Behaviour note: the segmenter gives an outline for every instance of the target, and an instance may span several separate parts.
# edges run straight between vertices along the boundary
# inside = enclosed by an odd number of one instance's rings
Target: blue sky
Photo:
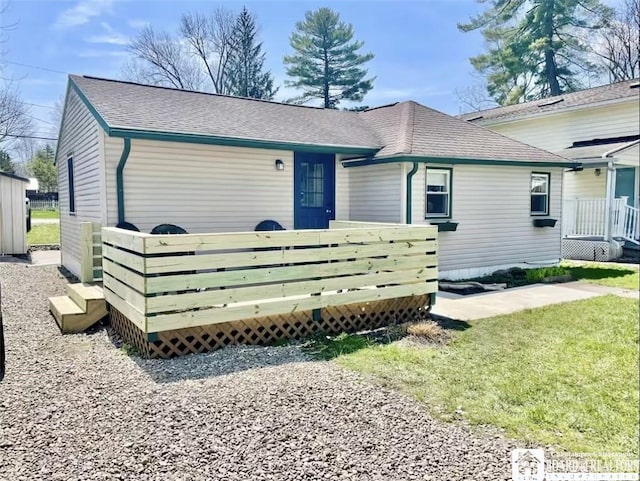
[[[219,4],[237,11],[244,5],[257,16],[269,68],[280,85],[286,77],[282,57],[291,51],[288,40],[296,22],[304,17],[305,11],[327,6],[340,13],[343,20],[353,24],[356,38],[365,42],[364,50],[373,52],[376,56],[368,65],[370,75],[376,76],[375,86],[362,103],[372,106],[409,99],[414,100],[451,114],[459,113],[460,104],[455,92],[477,82],[467,58],[482,52],[482,41],[479,32],[463,33],[457,30],[456,23],[467,19],[484,7],[473,0],[371,1],[276,1],[272,0],[219,2],[203,1],[47,0],[11,0],[0,24],[16,24],[8,33],[8,41],[5,45],[5,76],[15,79],[24,100],[29,103],[39,133],[51,135],[58,128],[51,124],[52,106],[65,93],[66,73],[83,74],[109,78],[120,78],[122,64],[127,59],[126,44],[147,23],[155,28],[176,31],[181,13],[195,11],[208,12]],[[293,91],[281,87],[277,100],[292,97]]]

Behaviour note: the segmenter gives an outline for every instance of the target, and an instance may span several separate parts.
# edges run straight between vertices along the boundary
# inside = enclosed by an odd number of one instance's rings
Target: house
[[[453,279],[474,276],[515,265],[530,266],[557,261],[560,257],[562,171],[579,164],[413,102],[402,102],[357,113],[231,97],[73,75],[69,79],[56,157],[59,173],[62,264],[77,276],[81,269],[80,222],[88,221],[111,227],[126,221],[147,233],[160,224],[177,224],[190,233],[253,231],[262,220],[273,220],[286,229],[326,228],[330,220],[438,225],[440,231],[438,248],[440,277]]]
[[[27,253],[27,242],[26,238],[27,226],[27,199],[25,194],[27,185],[29,180],[25,178],[12,174],[4,172],[0,172],[0,254],[21,255]]]
[[[581,163],[584,169],[565,172],[563,186],[565,205],[563,212],[563,243],[566,256],[593,259],[594,254],[603,261],[621,254],[620,246],[623,242],[637,247],[639,234],[638,224],[640,201],[640,82],[636,79],[525,103],[466,114],[462,118],[474,124],[483,126],[499,133]]]

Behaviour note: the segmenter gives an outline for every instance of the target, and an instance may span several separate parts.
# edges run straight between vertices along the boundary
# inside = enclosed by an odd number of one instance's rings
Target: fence
[[[437,231],[435,227],[379,224],[334,223],[330,229],[316,230],[174,235],[152,235],[113,228],[102,228],[104,284],[105,297],[116,317],[114,327],[125,330],[148,347],[164,349],[155,353],[161,356],[204,350],[202,346],[235,342],[255,342],[300,335],[311,330],[329,326],[334,330],[346,330],[369,323],[378,325],[394,315],[403,319],[425,307],[437,289]],[[170,332],[171,342],[158,343],[157,333]],[[203,328],[212,325],[221,327],[211,330]]]
[[[59,204],[58,200],[30,200],[30,204],[31,210],[59,210]]]

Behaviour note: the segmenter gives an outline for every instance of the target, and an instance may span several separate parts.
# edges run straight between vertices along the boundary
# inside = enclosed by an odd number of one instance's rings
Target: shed
[[[28,179],[4,172],[0,172],[0,253],[5,254],[24,254],[27,252],[26,229],[26,187],[29,182]]]

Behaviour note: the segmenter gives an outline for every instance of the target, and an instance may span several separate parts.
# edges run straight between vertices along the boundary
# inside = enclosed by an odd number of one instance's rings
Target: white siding
[[[637,135],[640,131],[640,106],[636,98],[621,104],[584,109],[525,120],[515,121],[485,125],[490,129],[520,141],[558,153],[571,146],[573,142],[593,139]]]
[[[578,172],[565,172],[564,177],[564,191],[563,193],[564,199],[587,198],[605,198],[606,194],[606,187],[607,167],[601,167],[599,176],[596,176],[596,169],[591,168]]]
[[[85,221],[102,222],[104,210],[101,203],[101,164],[102,154],[99,139],[103,132],[89,111],[74,91],[69,89],[66,99],[64,117],[56,154],[58,169],[62,264],[78,277],[80,273],[80,223]],[[69,192],[67,166],[67,158],[73,156],[76,215],[69,214]]]
[[[400,163],[392,163],[349,168],[350,201],[351,199],[350,220],[357,221],[388,222],[403,222],[402,208],[403,204],[402,196],[404,180],[402,174],[403,170]]]
[[[557,260],[561,257],[561,169],[456,165],[443,165],[452,169],[452,221],[460,223],[456,232],[439,232],[439,269],[441,278],[457,279],[491,272],[499,267]],[[554,228],[537,228],[532,225],[533,218],[530,214],[530,176],[532,171],[551,172],[550,217],[559,220]],[[413,194],[412,211],[413,223],[429,223],[424,219],[425,209],[425,166],[421,165],[413,180]]]
[[[2,175],[0,175],[0,254],[24,254],[27,252],[26,233],[26,199],[25,192],[27,183],[23,181]]]
[[[132,139],[130,154],[124,172],[125,220],[148,232],[158,224],[169,223],[178,225],[193,233],[237,231],[252,231],[261,220],[270,219],[277,221],[287,229],[293,229],[293,152],[287,151],[217,146]],[[123,139],[106,138],[106,181],[108,225],[117,224],[116,171],[123,147]],[[275,159],[282,159],[286,165],[283,171],[277,171],[274,166]]]

